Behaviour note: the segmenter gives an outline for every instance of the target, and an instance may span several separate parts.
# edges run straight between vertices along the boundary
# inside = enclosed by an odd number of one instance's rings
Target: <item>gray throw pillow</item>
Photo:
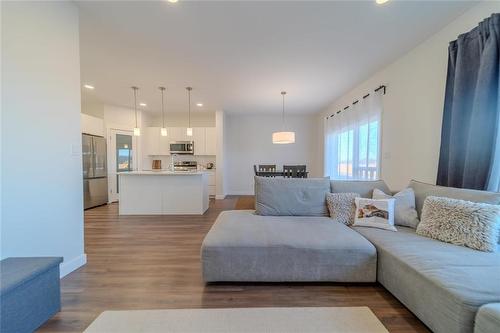
[[[418,226],[416,232],[417,234],[457,245],[469,247],[478,250],[488,252],[495,252],[497,248],[497,242],[500,231],[500,206],[441,197],[428,196],[424,202],[421,221]]]
[[[326,204],[326,194],[330,192],[330,187],[329,178],[281,178],[261,177],[255,176],[255,206],[257,215],[282,216],[328,216],[328,210]]]
[[[419,222],[418,215],[415,206],[415,195],[413,189],[407,188],[392,196],[385,193],[378,189],[373,189],[373,199],[386,199],[395,198],[395,224],[402,226],[410,227],[415,229]]]
[[[354,223],[355,209],[355,198],[360,197],[359,193],[328,193],[326,196],[326,200],[329,212],[331,218],[340,223],[347,225],[351,225]]]

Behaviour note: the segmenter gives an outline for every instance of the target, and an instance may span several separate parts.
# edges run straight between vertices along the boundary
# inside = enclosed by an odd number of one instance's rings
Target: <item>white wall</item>
[[[106,128],[111,128],[125,130],[132,130],[135,126],[135,110],[118,106],[110,105],[103,105],[103,117]],[[137,123],[139,127],[149,126],[149,119],[146,113],[144,113],[138,110],[137,115]]]
[[[224,199],[227,193],[227,152],[226,130],[227,126],[226,115],[224,111],[216,111],[216,155],[216,199]]]
[[[81,106],[81,112],[84,114],[103,119],[104,117],[104,104],[100,102],[96,101],[88,102],[90,101],[82,101]]]
[[[333,103],[321,116],[321,123],[327,114],[330,114],[346,106],[381,84],[387,85],[387,93],[384,98],[383,130],[382,139],[382,177],[392,189],[403,189],[411,178],[435,184],[436,179],[440,145],[440,139],[448,54],[447,50],[449,42],[457,38],[459,34],[466,32],[478,25],[483,19],[500,10],[500,2],[491,1],[478,4],[407,54],[369,78]]]
[[[215,112],[206,112],[198,111],[196,112],[192,112],[191,117],[191,127],[215,127]],[[188,113],[165,113],[165,123],[166,127],[188,127]],[[151,122],[148,126],[158,127],[162,127],[162,121],[161,114],[155,113],[151,115]]]
[[[103,119],[97,117],[91,116],[87,114],[81,113],[81,132],[83,133],[106,137],[106,130]]]
[[[276,164],[279,169],[284,164],[306,164],[311,177],[317,176],[321,173],[318,164],[317,135],[319,129],[316,115],[286,115],[287,129],[296,132],[296,144],[278,145],[272,144],[272,133],[281,130],[282,123],[281,115],[241,115],[231,114],[226,116],[226,128],[225,133],[226,153],[225,158],[226,164],[227,194],[253,194],[254,164]]]
[[[83,225],[82,169],[80,121],[80,81],[78,9],[72,2],[2,2],[2,133],[2,202],[1,257],[24,256],[63,256],[64,260],[60,273],[64,275],[85,263]]]

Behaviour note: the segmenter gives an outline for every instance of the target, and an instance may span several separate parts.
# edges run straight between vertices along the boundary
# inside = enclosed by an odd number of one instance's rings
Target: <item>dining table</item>
[[[256,171],[256,176],[267,177],[284,177],[285,175],[284,171],[282,170],[276,170],[272,171]],[[306,176],[300,178],[307,178],[308,174],[308,172],[306,171],[302,173]]]

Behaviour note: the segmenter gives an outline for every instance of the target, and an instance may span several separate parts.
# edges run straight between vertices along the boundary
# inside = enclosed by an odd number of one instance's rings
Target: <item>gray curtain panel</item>
[[[482,190],[487,189],[492,171],[499,127],[498,125],[500,109],[499,97],[500,61],[499,51],[500,41],[500,14],[496,13],[482,22],[470,32],[460,35],[457,40],[451,42],[449,46],[449,56],[441,139],[441,145],[437,181],[438,185]]]

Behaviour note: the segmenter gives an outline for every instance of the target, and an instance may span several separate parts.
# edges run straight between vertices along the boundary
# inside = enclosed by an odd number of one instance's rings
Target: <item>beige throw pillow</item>
[[[394,208],[395,212],[394,216],[396,225],[410,227],[415,229],[419,222],[418,215],[415,206],[415,194],[412,188],[406,188],[392,196],[385,193],[378,189],[374,189],[372,197],[375,199],[386,199],[395,198],[395,204]]]
[[[326,198],[327,204],[330,215],[330,217],[338,222],[342,223],[346,225],[352,225],[354,221],[355,211],[355,198],[361,196],[357,193],[327,193]]]
[[[483,203],[479,203],[443,197],[428,196],[425,200],[423,205],[421,221],[418,226],[416,232],[419,235],[462,246],[486,252],[495,252],[497,248],[497,242],[500,231],[500,205],[495,205]]]

